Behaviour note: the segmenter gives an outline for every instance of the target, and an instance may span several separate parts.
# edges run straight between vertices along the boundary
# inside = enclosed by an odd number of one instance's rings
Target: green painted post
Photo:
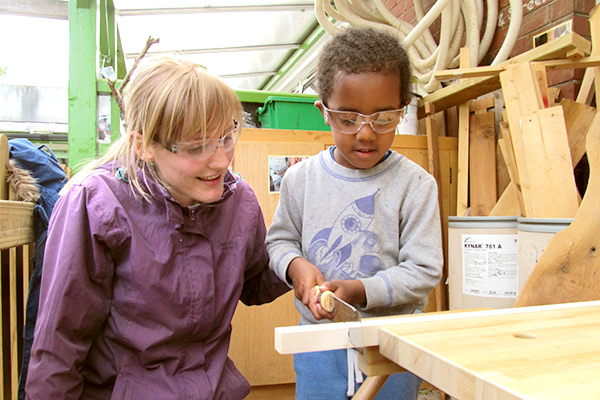
[[[69,34],[70,38],[69,63],[69,116],[68,150],[69,166],[76,172],[85,162],[97,156],[96,142],[97,120],[97,92],[96,88],[98,64],[96,29],[97,5],[97,0],[80,0],[69,2]]]

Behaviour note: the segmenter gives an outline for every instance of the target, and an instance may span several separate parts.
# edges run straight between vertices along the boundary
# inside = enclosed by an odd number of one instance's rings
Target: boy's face
[[[327,106],[331,110],[358,112],[365,115],[369,115],[378,112],[400,109],[404,106],[400,99],[400,80],[398,76],[373,72],[368,72],[353,74],[338,72],[334,78],[333,88]],[[387,133],[375,133],[371,125],[366,122],[356,134],[341,133],[332,126],[332,134],[336,147],[334,151],[334,156],[337,163],[351,169],[365,169],[373,167],[383,158],[393,142],[396,127]],[[322,101],[318,101],[314,104],[324,113]],[[326,124],[331,125],[326,118]]]

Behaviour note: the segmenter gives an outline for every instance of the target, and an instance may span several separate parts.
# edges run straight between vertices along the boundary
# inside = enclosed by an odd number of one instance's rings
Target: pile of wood
[[[419,114],[424,116],[427,106],[433,106],[436,112],[458,105],[458,130],[459,150],[456,216],[519,216],[541,218],[573,218],[582,200],[575,181],[574,169],[585,154],[585,139],[588,131],[600,128],[600,117],[596,117],[596,108],[589,106],[593,94],[592,81],[596,83],[596,91],[600,86],[600,13],[594,9],[590,16],[592,43],[575,33],[571,33],[495,66],[467,68],[436,72],[436,77],[441,80],[460,78],[459,82],[422,98],[419,103]],[[548,88],[546,70],[586,68],[585,78],[576,101],[565,99],[557,103],[558,89]],[[499,122],[498,101],[488,95],[494,91],[504,102]],[[506,176],[504,182],[497,183],[496,176]]]

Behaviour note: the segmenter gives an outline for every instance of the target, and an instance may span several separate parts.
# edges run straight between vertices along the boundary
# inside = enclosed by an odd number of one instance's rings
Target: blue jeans
[[[321,352],[301,353],[294,355],[294,367],[296,374],[296,400],[313,400],[317,399],[336,400],[348,400],[347,392],[348,384],[347,350],[333,350]],[[417,400],[422,380],[411,373],[407,372],[391,375],[374,400]]]

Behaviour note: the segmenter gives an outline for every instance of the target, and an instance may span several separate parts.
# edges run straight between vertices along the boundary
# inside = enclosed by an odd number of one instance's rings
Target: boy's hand
[[[296,297],[306,306],[307,306],[317,320],[324,319],[333,319],[333,314],[323,309],[318,302],[318,292],[315,288],[325,282],[325,278],[317,267],[305,259],[298,257],[289,264],[287,274],[292,281]]]
[[[320,286],[321,291],[329,290],[335,294],[340,299],[352,305],[366,305],[366,294],[364,286],[362,282],[358,280],[351,280],[347,281],[339,280],[327,281]]]

